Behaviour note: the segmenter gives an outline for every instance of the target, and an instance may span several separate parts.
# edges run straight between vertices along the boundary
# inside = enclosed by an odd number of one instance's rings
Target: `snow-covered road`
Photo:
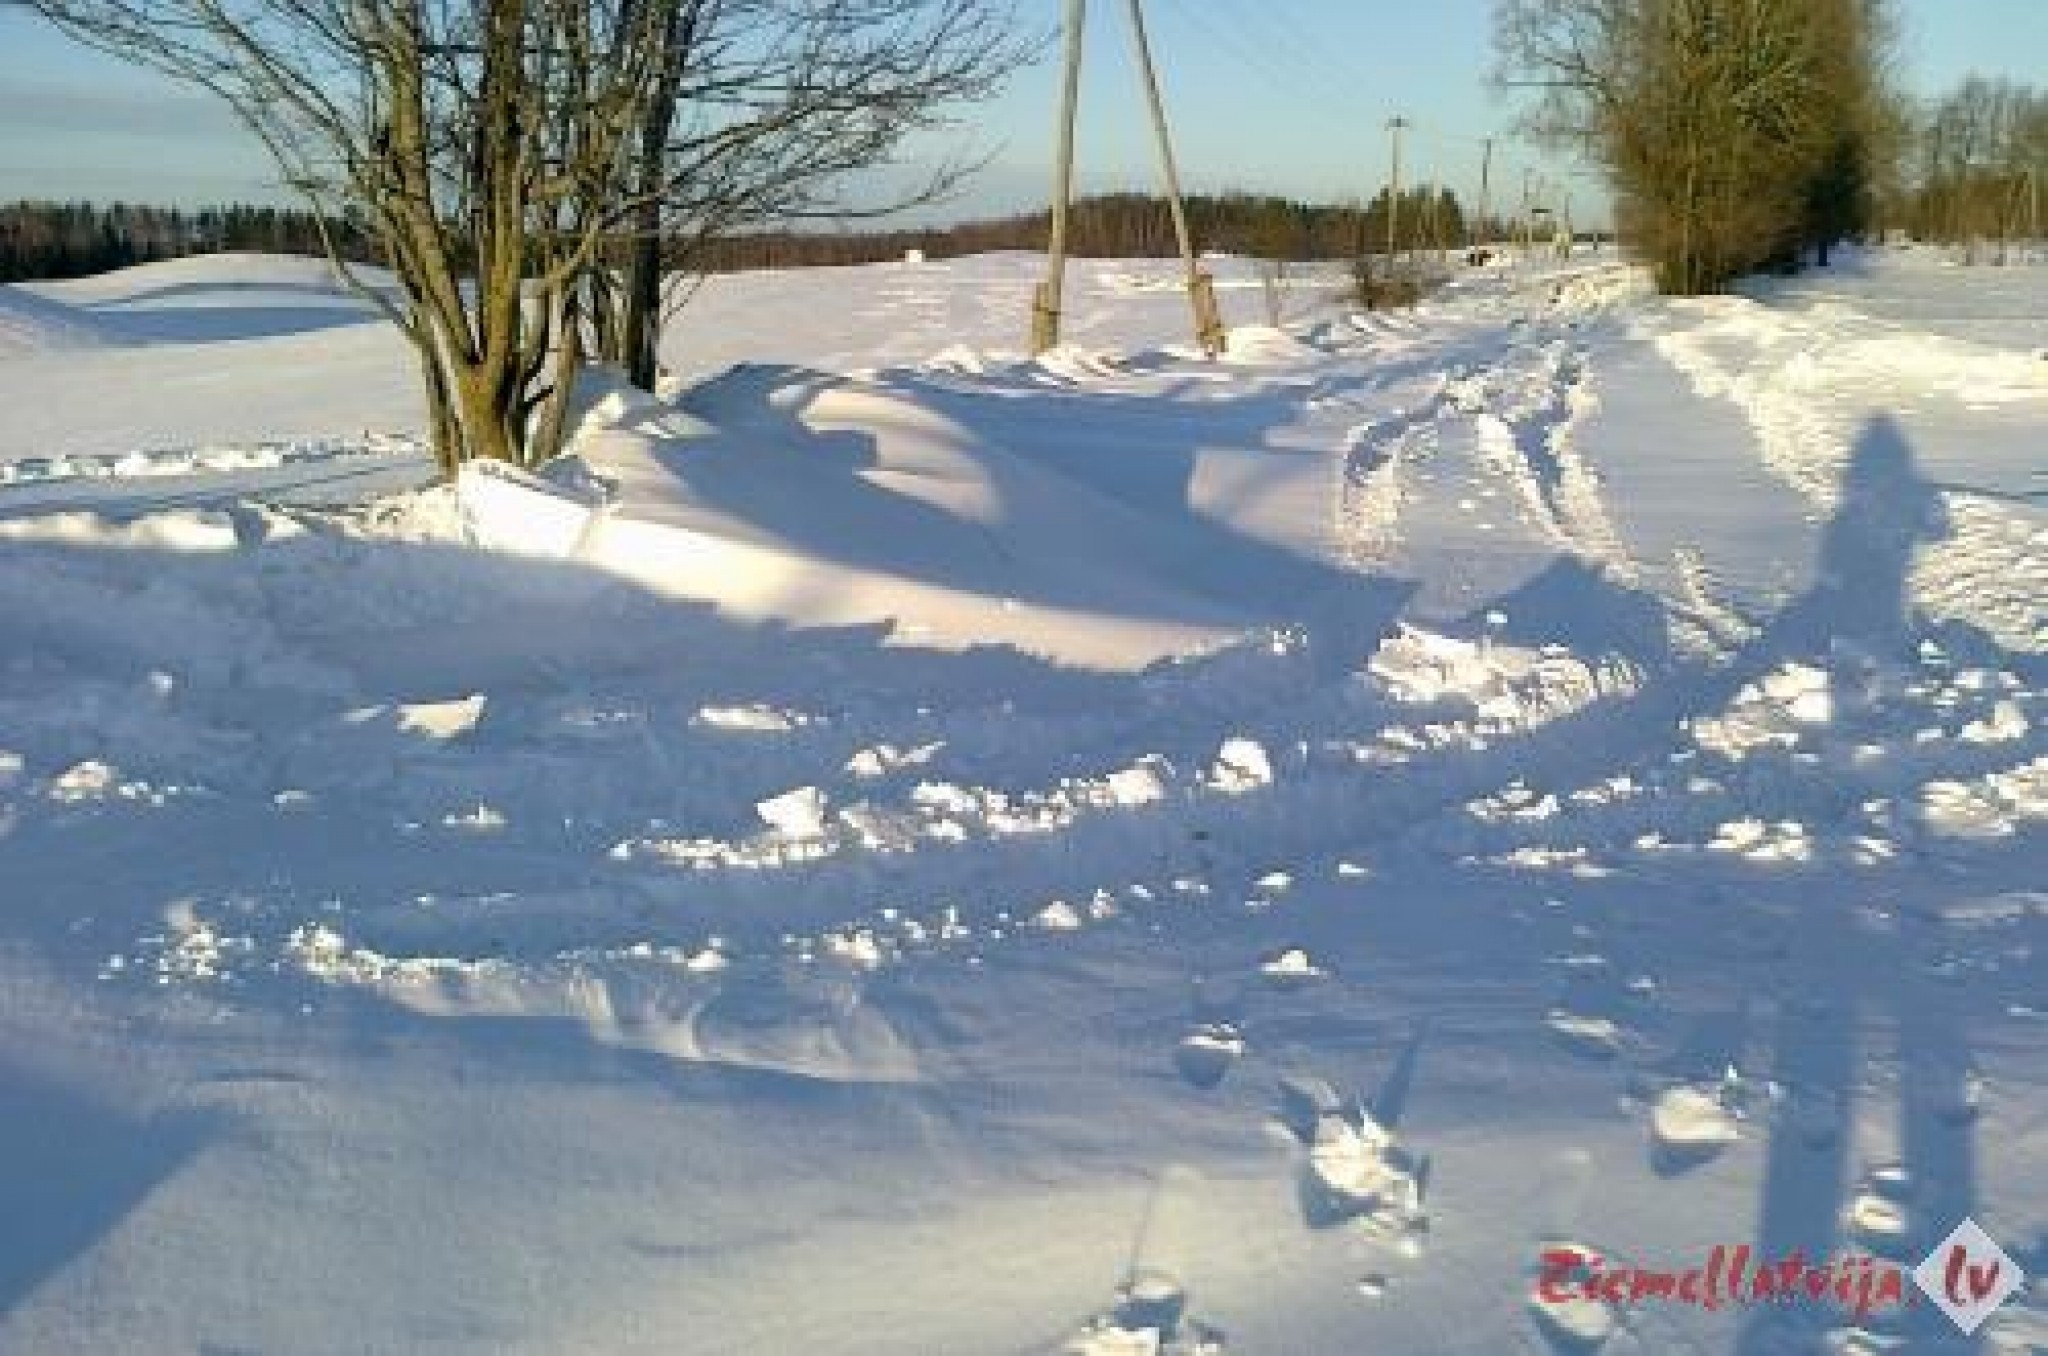
[[[2048,503],[2048,361],[2013,340],[2016,293],[2048,306],[2048,268],[1960,269],[1906,250],[1745,297],[1663,303],[1613,260],[1478,270],[1411,315],[1360,315],[1304,291],[1285,331],[1242,325],[1221,364],[1169,344],[1184,305],[1151,263],[1085,265],[1071,347],[1033,362],[1014,350],[1036,261],[1019,257],[715,279],[671,337],[675,402],[597,392],[575,452],[537,482],[426,489],[395,343],[301,263],[198,260],[1,298],[0,706],[0,1351],[1107,1352],[2030,1350],[2048,1340],[2048,1295],[2030,1289],[1968,1343],[1936,1313],[1536,1301],[1542,1252],[1575,1241],[1626,1265],[1683,1270],[1719,1244],[1916,1263],[1964,1214],[2048,1275]],[[1237,321],[1257,310],[1248,271],[1220,265]]]

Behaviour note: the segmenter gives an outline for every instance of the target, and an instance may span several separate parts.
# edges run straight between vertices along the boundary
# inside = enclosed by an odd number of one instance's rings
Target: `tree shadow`
[[[389,324],[384,316],[368,307],[338,300],[332,304],[255,305],[217,305],[173,307],[133,307],[126,302],[88,307],[96,321],[126,341],[154,344],[204,344],[278,338],[357,326]]]
[[[1034,388],[1028,402],[1002,390],[968,392],[936,383],[916,382],[913,405],[896,386],[867,387],[808,369],[745,365],[692,390],[683,405],[719,426],[717,434],[663,448],[661,456],[687,495],[827,560],[1054,606],[1122,611],[1167,620],[1301,621],[1342,612],[1360,634],[1382,635],[1409,591],[1244,531],[1203,508],[1195,486],[1205,448],[1257,451],[1257,462],[1285,475],[1290,460],[1314,455],[1269,447],[1271,436],[1293,416],[1293,403],[1267,394],[1205,400],[1185,407],[1145,395],[1083,389],[1049,392]],[[967,437],[992,501],[982,521],[964,517],[904,491],[946,470],[920,465],[914,439],[893,457],[869,433],[830,429],[816,411],[820,398],[839,393],[874,405],[871,422],[888,437],[899,428],[945,440]],[[815,498],[778,496],[758,471],[764,457],[786,456],[831,477],[820,489],[835,511],[821,516]],[[1128,579],[1067,567],[1066,555],[1085,559],[1098,538],[1113,537]]]
[[[224,1122],[216,1115],[177,1112],[137,1118],[89,1098],[35,1070],[0,1056],[0,1221],[0,1317],[19,1307],[45,1282],[108,1235],[153,1192],[219,1136]]]

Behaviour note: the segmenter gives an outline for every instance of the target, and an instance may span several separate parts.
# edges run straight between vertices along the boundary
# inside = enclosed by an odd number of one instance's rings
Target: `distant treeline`
[[[132,265],[202,253],[245,250],[316,256],[325,253],[316,217],[300,209],[246,205],[185,209],[115,203],[110,205],[24,201],[0,206],[0,282],[79,277]],[[367,241],[344,224],[333,225],[336,243],[346,256],[362,261],[370,257]]]
[[[113,204],[20,202],[0,207],[0,282],[73,277],[198,253],[245,251],[314,255],[323,253],[321,233],[312,214],[295,208],[245,205],[189,209]],[[674,265],[707,272],[867,263],[896,259],[915,249],[934,259],[1005,250],[1043,250],[1050,229],[1047,211],[943,227],[874,231],[749,231],[677,251]],[[1385,192],[1364,207],[1312,204],[1275,197],[1224,195],[1194,197],[1186,205],[1198,248],[1297,261],[1346,259],[1387,247],[1388,209]],[[1084,257],[1171,257],[1177,249],[1166,200],[1135,193],[1091,197],[1076,203],[1070,218],[1070,250]],[[1465,242],[1466,209],[1450,191],[1404,191],[1393,222],[1399,249],[1456,248]],[[370,242],[341,222],[330,228],[343,253],[354,260],[376,262]]]
[[[1049,232],[1049,211],[1042,211],[936,228],[855,233],[757,232],[723,238],[695,248],[688,263],[707,273],[751,268],[862,264],[900,258],[915,249],[934,259],[998,251],[1044,250]],[[1284,198],[1236,194],[1192,197],[1185,203],[1192,233],[1199,249],[1296,261],[1351,259],[1364,252],[1384,250],[1388,241],[1387,196],[1384,190],[1365,207],[1306,203]],[[1166,200],[1142,194],[1122,193],[1083,198],[1069,213],[1069,250],[1078,256],[1107,258],[1172,257],[1178,250]],[[1467,211],[1452,192],[1419,189],[1402,193],[1394,224],[1397,249],[1454,248],[1465,244]]]
[[[2048,90],[2008,80],[1970,76],[1923,113],[1915,137],[1906,144],[1909,189],[1896,215],[1917,238],[1966,245],[1971,259],[2004,260],[2010,242],[2021,239],[2042,240],[2048,225],[2043,199],[2048,196]]]

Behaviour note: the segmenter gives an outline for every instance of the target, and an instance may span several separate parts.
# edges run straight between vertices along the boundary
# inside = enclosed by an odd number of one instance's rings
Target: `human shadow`
[[[1911,932],[1891,943],[1870,938],[1858,901],[1804,887],[1781,868],[1717,857],[1714,878],[1735,895],[1783,896],[1788,939],[1725,937],[1722,944],[1762,948],[1746,958],[1768,967],[1774,989],[1758,995],[1746,989],[1702,1020],[1652,1072],[1656,1079],[1715,1083],[1740,1066],[1738,1096],[1752,1098],[1766,1080],[1782,1103],[1743,1106],[1765,1127],[1765,1153],[1754,1244],[1758,1258],[1780,1259],[1800,1250],[1816,1264],[1852,1248],[1873,1251],[1908,1270],[1977,1205],[1972,990],[1926,972],[1925,949],[1944,940]],[[2030,660],[1968,622],[1927,618],[1915,606],[1911,579],[1920,550],[1952,531],[1941,488],[1923,475],[1898,423],[1880,415],[1860,430],[1843,471],[1835,509],[1819,534],[1813,585],[1769,619],[1735,653],[1712,665],[1658,660],[1661,649],[1641,610],[1624,607],[1606,643],[1648,661],[1643,685],[1536,728],[1507,748],[1464,761],[1489,773],[1454,785],[1494,784],[1504,769],[1540,767],[1548,784],[1575,785],[1639,771],[1646,758],[1664,758],[1672,731],[1702,714],[1726,710],[1744,690],[1794,662],[1836,674],[1851,693],[1870,670],[1939,675],[1970,664],[2028,675]],[[1535,644],[1602,614],[1617,598],[1611,585],[1566,563],[1529,585],[1527,597],[1492,601],[1471,614],[1474,630],[1496,609],[1521,622],[1513,638]],[[1809,1350],[1848,1318],[1821,1305],[1761,1305],[1748,1316],[1734,1347],[1745,1356]],[[1892,1066],[1899,1071],[1895,1165],[1852,1162],[1857,1099]],[[1908,840],[1897,858],[1864,866],[1866,887],[1890,896],[1968,890],[1971,872],[1915,873],[1919,855]],[[1868,1324],[1924,1350],[1980,1351],[1931,1305],[1869,1318]],[[1907,1228],[1885,1236],[1850,1227],[1859,1194],[1901,1195]],[[1941,765],[1942,774],[1968,776],[2012,763],[2012,749],[1963,743]],[[1624,1010],[1619,993],[1568,991],[1571,1011]],[[1652,1155],[1652,1167],[1666,1175],[1698,1167]],[[1667,801],[1642,825],[1669,830]],[[1814,963],[1811,975],[1786,968],[1800,958]],[[1676,971],[1682,960],[1660,954],[1657,965]]]
[[[1767,1143],[1756,1242],[1761,1258],[1781,1258],[1801,1250],[1818,1262],[1849,1246],[1867,1248],[1908,1269],[1973,1208],[1977,1194],[1972,1115],[1963,1111],[1972,1059],[1967,1017],[1953,992],[1939,991],[1916,971],[1910,950],[1868,948],[1823,991],[1778,994],[1767,1045],[1772,1081],[1796,1102],[1772,1124]],[[1719,700],[1792,659],[1826,667],[1845,658],[1898,665],[1917,662],[1916,645],[1938,631],[1949,644],[1995,660],[2006,656],[1996,640],[1967,625],[1934,626],[1913,607],[1910,580],[1916,552],[1951,531],[1940,490],[1919,473],[1909,441],[1893,419],[1882,415],[1870,419],[1855,441],[1839,486],[1837,507],[1820,535],[1814,585],[1759,632],[1714,684]],[[1852,1188],[1848,1130],[1877,1045],[1888,1035],[1900,1071],[1898,1165],[1908,1198],[1904,1232],[1874,1237],[1849,1228]],[[1765,1306],[1746,1322],[1735,1349],[1745,1356],[1762,1356],[1814,1336],[1829,1320],[1816,1310]],[[1910,1340],[1942,1343],[1945,1351],[1981,1350],[1929,1306],[1875,1315],[1869,1321]],[[1811,927],[1839,926],[1845,920],[1815,918]]]

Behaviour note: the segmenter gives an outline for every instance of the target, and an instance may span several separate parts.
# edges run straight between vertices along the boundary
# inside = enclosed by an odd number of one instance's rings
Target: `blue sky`
[[[1514,112],[1488,89],[1492,0],[1149,0],[1148,10],[1188,181],[1197,189],[1246,188],[1327,200],[1371,193],[1386,177],[1387,119],[1398,111],[1416,124],[1406,143],[1410,177],[1441,177],[1469,194],[1476,185],[1481,138],[1506,132]],[[260,148],[204,97],[75,46],[20,9],[0,5],[0,199],[31,196],[194,202],[281,196]],[[2048,0],[1902,0],[1901,75],[1915,93],[1937,92],[1972,70],[2038,80],[2048,71]],[[964,111],[960,139],[994,155],[993,162],[942,215],[974,215],[1044,201],[1056,74],[1049,55],[988,104]],[[1093,0],[1080,143],[1085,188],[1144,186],[1153,182],[1149,133],[1140,106],[1122,0]],[[1597,201],[1597,183],[1506,141],[1497,153],[1495,183],[1515,192],[1525,165],[1573,188],[1577,203]],[[1061,0],[1018,0],[1024,17],[1050,31],[1058,21]],[[936,157],[943,147],[927,144],[913,154]]]

